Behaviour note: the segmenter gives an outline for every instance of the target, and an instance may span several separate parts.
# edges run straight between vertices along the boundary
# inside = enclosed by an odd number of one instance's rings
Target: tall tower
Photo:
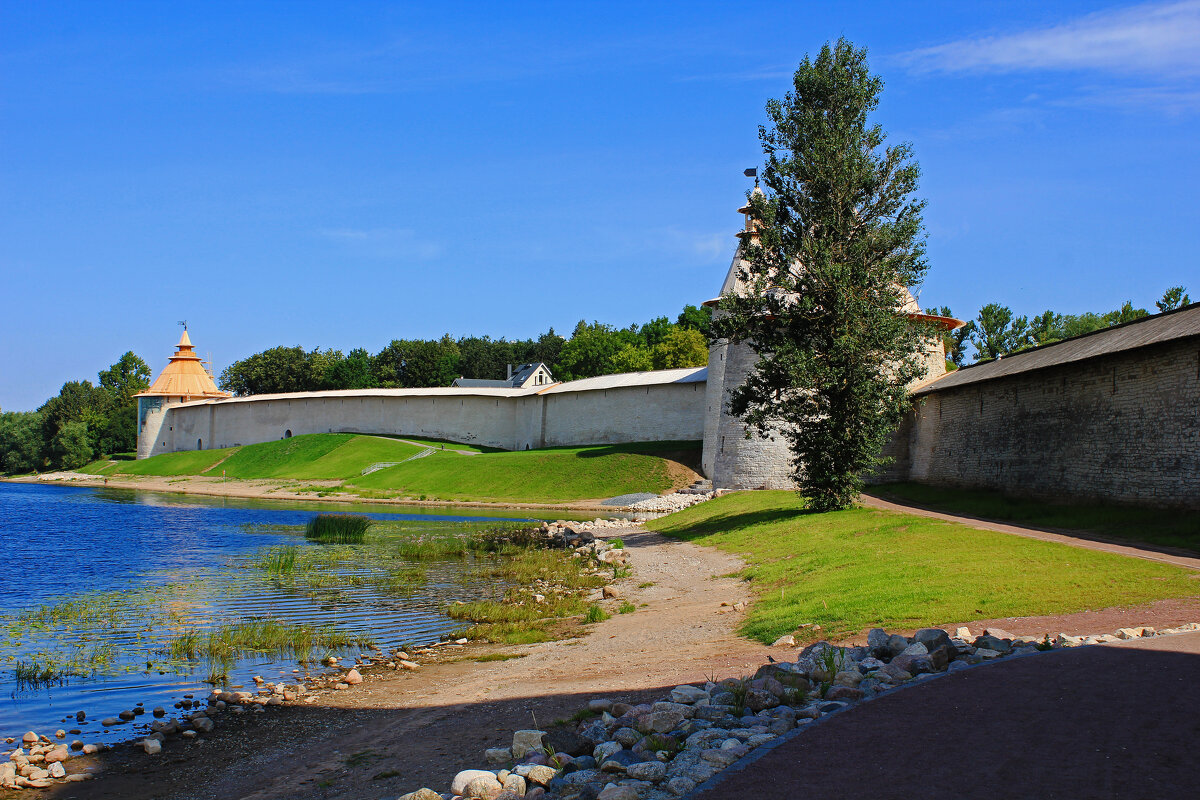
[[[710,346],[706,388],[702,470],[717,489],[771,489],[794,488],[792,477],[792,455],[787,440],[779,433],[762,437],[747,428],[741,419],[728,412],[732,392],[743,384],[757,362],[758,356],[746,341],[737,344],[721,341]],[[756,242],[759,233],[748,202],[737,211],[745,215],[744,228],[737,233],[739,244],[721,290],[721,296],[741,294],[747,290],[738,273],[746,266],[742,251],[747,242]],[[911,390],[944,375],[946,369],[942,337],[936,336],[926,340],[922,354],[927,366],[926,377],[908,388]],[[947,331],[965,324],[959,320],[922,314],[917,301],[905,290],[902,312],[909,317],[933,323]],[[722,313],[716,309],[719,297],[703,303],[714,309],[714,318]],[[752,194],[761,195],[761,190],[756,186]]]
[[[196,442],[185,442],[176,448],[173,428],[169,424],[166,431],[162,430],[167,412],[171,407],[190,401],[225,398],[231,395],[218,389],[211,375],[206,371],[200,358],[195,352],[185,327],[175,352],[169,359],[169,363],[146,391],[138,394],[138,436],[137,459],[164,452],[171,452],[178,449],[204,449],[203,438],[198,438]]]
[[[746,341],[737,344],[721,341],[710,346],[706,390],[702,469],[715,488],[728,489],[791,488],[791,453],[787,441],[780,435],[761,437],[747,429],[740,419],[729,412],[729,402],[733,391],[743,383],[757,362],[757,356]],[[722,285],[720,295],[738,295],[746,291],[738,273],[747,265],[742,255],[745,243],[757,241],[757,222],[752,218],[750,202],[737,209],[745,218],[743,229],[736,234],[739,240],[731,266]],[[722,314],[716,307],[719,297],[703,303],[714,309],[714,317]],[[752,193],[762,195],[761,189],[756,186]]]

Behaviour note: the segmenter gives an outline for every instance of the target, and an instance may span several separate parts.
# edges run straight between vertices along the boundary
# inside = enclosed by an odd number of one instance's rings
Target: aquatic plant
[[[369,518],[361,515],[343,514],[318,514],[306,524],[305,538],[322,543],[357,544],[362,543],[368,530],[374,522]]]
[[[299,548],[295,546],[270,547],[264,554],[259,566],[272,577],[276,577],[293,574],[296,570],[299,557]]]
[[[373,643],[369,636],[339,630],[331,626],[314,626],[284,622],[272,619],[257,619],[223,625],[206,631],[188,631],[174,638],[164,652],[173,657],[195,660],[203,658],[215,664],[255,653],[271,653],[303,659],[310,657],[317,650],[332,651],[355,646],[369,646]]]
[[[17,661],[14,670],[14,678],[18,691],[28,689],[34,689],[63,684],[72,673],[60,665],[52,663],[42,663],[35,661]]]

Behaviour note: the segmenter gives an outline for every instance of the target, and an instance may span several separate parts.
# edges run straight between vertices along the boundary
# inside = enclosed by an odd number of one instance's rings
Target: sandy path
[[[483,748],[508,745],[514,729],[548,724],[571,713],[594,696],[634,697],[684,682],[704,681],[706,675],[743,675],[766,661],[767,648],[735,635],[742,615],[720,605],[750,598],[749,588],[738,579],[717,577],[741,569],[741,560],[715,549],[669,540],[647,531],[610,529],[603,535],[623,538],[634,572],[615,587],[639,609],[593,626],[586,637],[504,650],[525,653],[524,658],[483,664],[464,662],[429,666],[416,673],[373,674],[356,690],[323,695],[321,702],[332,706],[287,708],[276,714],[223,715],[217,734],[198,751],[191,745],[188,758],[151,760],[137,753],[114,754],[102,779],[87,786],[87,798],[315,798],[398,794],[426,784],[444,791],[456,770],[481,763]],[[188,746],[171,742],[166,755],[182,754]]]

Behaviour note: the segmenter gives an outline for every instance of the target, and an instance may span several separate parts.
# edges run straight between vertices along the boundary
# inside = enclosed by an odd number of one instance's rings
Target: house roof
[[[1031,371],[1076,362],[1174,340],[1200,335],[1200,302],[1183,308],[1103,329],[1069,339],[1013,354],[991,361],[961,368],[930,383],[913,394],[920,395]]]
[[[209,374],[205,369],[199,356],[195,354],[193,346],[185,328],[182,334],[175,353],[171,356],[167,365],[146,391],[135,396],[160,396],[210,398],[229,398],[229,393],[220,391]]]
[[[707,381],[707,367],[674,369],[607,375],[555,384],[540,391],[539,394],[555,394],[571,392],[603,390],[629,387],[658,385],[676,383],[701,383]]]
[[[483,388],[520,388],[540,368],[544,368],[546,375],[550,376],[550,369],[542,362],[533,363],[520,365],[510,378],[502,380],[490,379],[457,378],[452,382],[452,387]]]

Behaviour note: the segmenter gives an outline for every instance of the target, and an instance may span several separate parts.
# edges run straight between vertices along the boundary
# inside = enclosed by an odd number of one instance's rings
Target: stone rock
[[[602,589],[602,599],[618,599],[619,594],[615,587],[606,585]]]
[[[69,750],[65,747],[60,746],[51,750],[45,754],[45,763],[53,763],[65,761],[70,758]]]
[[[33,744],[37,743],[40,739],[39,735],[33,731],[29,731],[23,735],[22,740],[26,745]]]
[[[161,718],[165,716],[165,709],[161,707],[155,707],[152,712],[153,716],[157,718]]]
[[[953,647],[951,640],[947,633],[942,628],[924,628],[916,631],[913,637],[915,641],[924,645],[927,651],[931,653],[937,648],[943,646]]]
[[[527,790],[527,782],[525,778],[516,774],[509,774],[503,779],[502,784],[505,791],[510,792],[519,797],[525,797]]]
[[[215,726],[213,721],[207,716],[200,715],[193,718],[191,722],[193,729],[200,733],[211,733]]]
[[[573,757],[590,754],[593,748],[592,742],[571,730],[563,728],[556,728],[543,735],[542,744],[553,749],[557,753],[565,753]]]
[[[489,771],[481,770],[469,769],[461,771],[455,775],[452,781],[450,790],[454,794],[465,795],[469,784],[474,780],[480,778],[489,778],[496,784],[497,792],[502,788],[495,774]]]
[[[681,796],[686,794],[694,789],[697,783],[689,778],[682,776],[677,776],[670,779],[665,786],[672,795]]]
[[[834,683],[839,686],[853,687],[857,687],[863,679],[863,675],[856,670],[848,670],[837,673],[834,677]]]
[[[472,798],[476,800],[495,800],[504,791],[502,786],[494,774],[488,773],[474,778],[467,783],[462,794],[465,798]]]
[[[1002,654],[999,650],[977,647],[975,654],[978,658],[985,659],[993,659],[1001,656]]]
[[[557,773],[557,771],[550,767],[542,765],[532,765],[523,775],[528,782],[543,786],[547,786]]]
[[[162,753],[162,743],[158,740],[154,738],[147,738],[142,741],[142,746],[146,754],[151,755],[156,755]]]
[[[49,777],[57,779],[65,778],[67,772],[61,762],[55,762],[50,765],[48,771]]]
[[[929,651],[927,647],[922,642],[915,642],[907,647],[899,654],[902,656],[916,656],[927,655]]]
[[[85,746],[83,742],[79,740],[73,740],[69,746],[71,750],[78,751],[82,750]]]
[[[827,694],[827,698],[833,700],[860,700],[865,695],[862,689],[843,685],[832,687]]]
[[[597,800],[639,800],[639,795],[636,789],[630,786],[626,786],[610,784],[600,791],[597,796]]]
[[[428,788],[421,788],[416,791],[401,795],[397,800],[442,800],[442,796],[438,793]]]
[[[357,669],[351,669],[343,678],[343,682],[349,685],[357,685],[363,683],[363,678]]]
[[[656,760],[630,764],[626,769],[626,774],[633,779],[654,782],[658,782],[664,780],[667,774],[667,769],[666,764]]]
[[[680,704],[694,704],[703,700],[708,700],[710,696],[708,692],[701,688],[690,685],[682,685],[674,688],[670,693],[670,697],[673,702]]]
[[[647,734],[654,733],[666,733],[678,727],[687,717],[683,712],[671,710],[652,711],[637,718],[637,730]]]
[[[894,634],[889,637],[887,646],[891,655],[898,655],[906,649],[910,643],[906,638],[897,634]]]
[[[108,727],[115,726],[120,724],[124,721],[116,717],[109,717],[101,720],[101,726]]]
[[[791,635],[783,635],[773,642],[772,647],[794,647],[796,644],[795,637]]]
[[[600,763],[600,769],[604,772],[624,772],[629,765],[642,761],[645,756],[633,752],[630,750],[622,749],[605,757]]]
[[[119,713],[118,716],[121,720],[127,721],[131,721],[136,718],[137,715],[134,711],[126,710]]]
[[[603,698],[596,698],[598,699],[593,699],[588,702],[588,710],[597,713],[610,712],[613,710],[614,704],[611,700]]]
[[[545,731],[527,729],[514,732],[511,748],[512,755],[515,760],[522,760],[531,752],[539,753],[543,751],[543,737],[547,735]]]
[[[990,649],[1002,653],[1007,653],[1011,651],[1011,640],[1004,639],[987,634],[985,634],[976,638],[972,644],[976,648]]]
[[[1003,629],[997,628],[989,628],[984,631],[984,635],[989,635],[999,639],[1005,639],[1012,640],[1016,638],[1015,635]]]
[[[1054,639],[1055,643],[1061,646],[1068,647],[1080,645],[1083,641],[1083,637],[1073,636],[1063,633],[1059,633]]]
[[[490,748],[485,751],[485,758],[489,764],[501,765],[513,762],[511,748]]]
[[[811,686],[808,677],[802,672],[793,671],[779,664],[768,664],[759,668],[755,674],[755,679],[770,678],[780,683],[783,687],[806,692],[810,690]]]
[[[951,644],[944,644],[936,648],[930,652],[929,657],[934,670],[939,671],[945,668],[957,655],[957,649]]]
[[[745,704],[748,709],[757,712],[765,709],[777,707],[780,703],[779,698],[773,693],[765,689],[749,689],[746,693]]]

